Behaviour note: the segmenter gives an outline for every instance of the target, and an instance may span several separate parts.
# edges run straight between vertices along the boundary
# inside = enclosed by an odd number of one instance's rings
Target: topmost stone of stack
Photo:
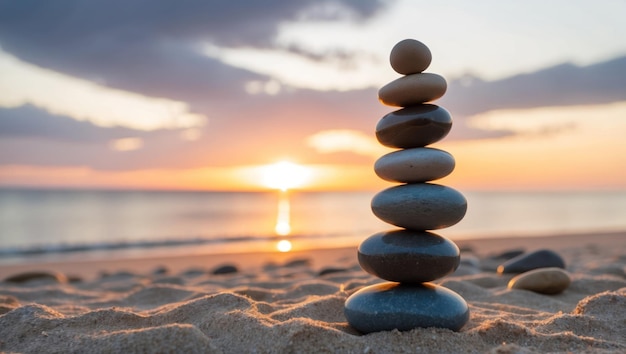
[[[428,47],[421,42],[413,39],[406,39],[397,43],[392,49],[390,55],[390,63],[393,69],[400,74],[405,75],[420,73],[427,69],[430,64],[432,59],[432,55]]]

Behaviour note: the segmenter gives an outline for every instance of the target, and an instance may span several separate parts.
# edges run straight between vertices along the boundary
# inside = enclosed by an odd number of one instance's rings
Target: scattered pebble
[[[507,261],[524,253],[525,253],[525,249],[512,249],[493,255],[481,259],[481,269],[485,271],[497,271],[498,268],[502,263]]]
[[[169,273],[169,269],[165,266],[162,265],[155,268],[152,273],[154,275],[163,275]]]
[[[73,283],[78,283],[83,282],[83,278],[77,275],[69,275],[67,276],[68,282]]]
[[[49,281],[57,283],[68,283],[67,277],[63,274],[58,272],[48,271],[30,271],[16,274],[8,277],[4,279],[5,282],[16,283],[20,284],[32,281]]]
[[[217,275],[232,274],[236,273],[240,270],[234,265],[223,265],[218,267],[211,272],[213,275]]]
[[[318,275],[321,276],[325,276],[325,275],[343,272],[350,270],[346,268],[334,268],[330,267],[332,268],[325,268],[319,271]]]
[[[559,294],[568,288],[571,282],[571,280],[567,272],[560,268],[551,267],[549,268],[541,268],[529,271],[518,275],[511,279],[508,284],[508,289],[522,289],[544,294]]]
[[[491,259],[504,260],[508,260],[514,258],[523,254],[526,252],[525,249],[511,249],[495,255],[490,257]]]
[[[294,259],[284,264],[283,266],[288,268],[297,267],[301,267],[306,266],[306,267],[310,266],[311,262],[310,259]]]
[[[509,260],[502,264],[497,268],[497,272],[501,274],[506,273],[523,273],[535,269],[552,267],[565,268],[565,263],[562,257],[557,253],[551,250],[545,249],[541,249],[533,252],[522,254]]]
[[[464,246],[459,246],[460,251],[462,254],[465,253],[475,253],[475,252],[472,246],[468,245],[462,245]]]

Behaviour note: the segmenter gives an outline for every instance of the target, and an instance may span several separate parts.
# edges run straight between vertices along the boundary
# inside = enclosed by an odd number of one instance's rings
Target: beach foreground
[[[472,240],[457,242],[462,251],[462,263],[457,272],[436,282],[457,292],[467,300],[471,313],[470,321],[460,332],[431,328],[400,332],[396,330],[362,335],[349,327],[343,313],[343,303],[348,296],[362,287],[382,281],[360,270],[354,249],[321,250],[284,254],[201,255],[154,259],[126,259],[91,262],[16,265],[0,267],[0,316],[0,352],[171,352],[200,353],[316,353],[325,352],[358,353],[459,352],[530,353],[535,352],[626,353],[626,232],[546,237]],[[495,271],[498,262],[490,256],[521,248],[530,251],[542,248],[554,249],[565,259],[572,282],[568,289],[558,295],[544,295],[525,290],[506,289],[512,275],[498,275]],[[33,271],[45,271],[47,275],[26,281],[7,281],[8,277]]]

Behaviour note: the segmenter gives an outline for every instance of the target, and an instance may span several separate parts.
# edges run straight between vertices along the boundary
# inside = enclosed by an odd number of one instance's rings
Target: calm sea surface
[[[371,212],[369,205],[374,192],[309,192],[273,193],[99,191],[0,189],[0,263],[11,263],[39,259],[65,259],[90,257],[133,256],[196,253],[219,253],[275,250],[277,242],[284,239],[290,241],[293,249],[326,248],[358,245],[361,240],[373,233],[393,228],[377,219]],[[458,225],[437,232],[454,240],[504,236],[528,236],[575,232],[626,230],[626,192],[522,193],[480,192],[463,192],[469,203],[467,215]]]

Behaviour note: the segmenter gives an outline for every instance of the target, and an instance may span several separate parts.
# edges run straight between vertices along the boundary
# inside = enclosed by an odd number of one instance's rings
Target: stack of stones
[[[397,329],[408,330],[420,327],[437,327],[459,331],[469,319],[469,309],[463,298],[447,288],[429,283],[456,271],[460,261],[459,248],[450,240],[427,230],[446,228],[459,222],[465,215],[467,203],[463,195],[452,188],[428,182],[444,177],[451,173],[455,165],[454,158],[447,152],[425,146],[443,139],[451,129],[452,121],[450,114],[442,107],[426,103],[437,99],[445,93],[447,86],[445,79],[439,75],[422,72],[431,64],[431,51],[419,41],[408,39],[400,42],[392,49],[390,57],[392,69],[404,76],[379,89],[379,99],[386,105],[405,107],[383,116],[376,128],[376,136],[382,145],[400,149],[378,158],[374,170],[381,179],[401,184],[379,192],[372,200],[372,211],[379,219],[401,228],[375,234],[361,243],[358,250],[359,263],[365,271],[388,282],[365,287],[349,297],[345,303],[345,316],[352,327],[363,333]]]

